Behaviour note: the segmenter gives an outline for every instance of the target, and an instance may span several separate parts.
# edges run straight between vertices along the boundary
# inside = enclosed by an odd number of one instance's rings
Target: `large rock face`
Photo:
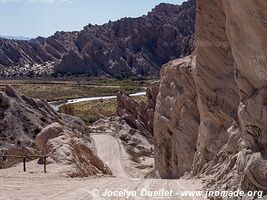
[[[201,116],[201,121],[199,129],[199,145],[195,160],[194,173],[198,173],[202,169],[202,173],[214,173],[220,187],[233,188],[239,185],[244,191],[253,190],[262,190],[267,192],[267,167],[266,152],[267,142],[266,138],[267,124],[266,111],[267,113],[266,98],[267,74],[266,68],[267,62],[266,58],[267,52],[267,47],[261,44],[266,43],[267,28],[263,24],[267,23],[267,2],[258,0],[254,1],[250,0],[244,1],[239,0],[233,1],[216,1],[214,2],[198,0],[198,5],[199,11],[197,19],[197,31],[199,36],[198,41],[200,42],[197,46],[197,66],[195,72],[195,80],[197,84],[198,98],[198,105]],[[204,164],[211,161],[208,166],[204,171],[203,168]],[[209,47],[200,44],[204,42],[209,42]],[[230,180],[227,184],[224,180]]]
[[[192,74],[192,71],[195,66],[195,60],[189,56],[179,60],[174,60],[163,66],[161,73],[161,78],[160,91],[157,100],[154,124],[155,159],[156,167],[158,170],[161,177],[166,178],[177,178],[181,176],[186,172],[191,171],[195,152],[196,150],[197,133],[199,122],[199,117],[196,100],[197,97],[195,85]]]
[[[11,87],[7,86],[4,92],[0,93],[0,154],[17,155],[39,155],[40,153],[48,155],[53,160],[56,162],[69,165],[68,175],[73,176],[86,176],[96,174],[111,174],[110,170],[105,165],[96,155],[94,151],[94,145],[90,136],[90,131],[83,121],[74,117],[58,113],[44,100],[37,100],[21,95]],[[0,162],[2,166],[8,167],[22,160],[18,160],[11,158],[9,158]]]
[[[55,68],[56,72],[61,73],[85,73],[93,75],[118,75],[122,76],[137,75],[158,75],[161,65],[172,59],[185,55],[189,55],[193,51],[195,12],[195,0],[191,0],[180,6],[162,3],[154,8],[148,15],[137,18],[124,18],[114,22],[110,22],[103,25],[87,25],[81,32],[58,32],[54,35],[48,38],[40,38],[30,41],[16,41],[4,39],[0,39],[0,66],[23,65],[29,63],[42,63],[46,61],[55,61],[59,63]]]
[[[197,15],[196,30],[197,34],[196,51],[196,65],[189,74],[196,89],[189,86],[184,91],[184,86],[180,84],[171,84],[171,80],[166,83],[166,77],[173,75],[172,79],[184,79],[185,75],[175,73],[175,63],[170,67],[171,71],[163,70],[162,79],[156,110],[155,128],[160,123],[155,133],[157,143],[155,147],[156,155],[156,165],[162,177],[175,177],[184,174],[184,168],[178,165],[171,167],[175,163],[184,162],[183,154],[178,154],[176,161],[172,155],[186,148],[190,148],[190,156],[196,151],[192,161],[192,155],[186,165],[193,169],[193,174],[206,179],[207,187],[221,190],[225,189],[234,190],[240,188],[245,191],[256,190],[267,192],[267,133],[267,62],[266,58],[267,52],[266,41],[267,29],[265,25],[267,21],[267,2],[260,0],[242,0],[228,1],[218,0],[214,1],[201,0],[197,2]],[[180,128],[181,115],[180,106],[181,98],[185,95],[185,91],[196,95],[197,106],[194,111],[199,113],[199,123],[195,120],[189,119],[190,128],[193,137],[187,137],[189,145],[172,145],[180,142],[183,134],[188,136],[188,130]],[[192,98],[184,98],[185,104],[192,102]],[[179,130],[178,139],[171,139]],[[173,121],[174,126],[168,125]],[[191,148],[193,143],[196,149]],[[187,110],[187,114],[193,113]],[[173,110],[174,114],[170,116]]]
[[[237,119],[237,109],[239,101],[238,89],[234,77],[234,60],[231,51],[231,47],[226,32],[222,30],[226,29],[225,16],[223,9],[222,1],[214,1],[207,3],[198,2],[199,10],[196,26],[198,30],[198,34],[196,56],[197,66],[194,72],[194,76],[197,88],[198,98],[198,107],[200,115],[200,121],[198,139],[198,149],[196,155],[194,166],[194,173],[198,173],[202,169],[203,165],[213,158],[227,141],[229,136],[227,130],[233,120]],[[213,9],[212,13],[207,11]]]

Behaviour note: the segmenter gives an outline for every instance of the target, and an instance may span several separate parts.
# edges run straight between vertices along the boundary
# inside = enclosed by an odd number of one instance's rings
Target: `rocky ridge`
[[[45,38],[39,37],[30,41],[11,40],[9,39],[0,38],[0,67],[17,66],[19,65],[22,66],[29,64],[33,64],[38,63],[42,64],[49,61],[52,62],[59,62],[65,54],[71,50],[78,51],[75,43],[76,38],[77,40],[78,32],[57,32],[52,36]]]
[[[28,41],[20,41],[4,39],[0,39],[0,66],[11,66],[31,64],[37,63],[42,64],[49,61],[55,63],[55,71],[58,73],[69,73],[76,74],[84,73],[92,75],[109,75],[113,76],[118,75],[122,77],[134,75],[153,76],[158,75],[161,65],[172,59],[189,54],[193,51],[195,12],[195,0],[191,0],[184,3],[180,6],[163,3],[157,6],[148,14],[138,18],[124,18],[117,21],[107,23],[103,25],[87,25],[81,32],[58,32],[47,38],[39,38]]]
[[[161,82],[157,99],[154,124],[155,163],[160,175],[163,178],[178,178],[182,176],[187,172],[192,170],[194,156],[196,148],[198,126],[199,124],[199,115],[196,101],[197,97],[196,92],[196,88],[193,77],[192,71],[195,66],[195,60],[190,56],[182,59],[172,61],[162,67],[161,74]]]

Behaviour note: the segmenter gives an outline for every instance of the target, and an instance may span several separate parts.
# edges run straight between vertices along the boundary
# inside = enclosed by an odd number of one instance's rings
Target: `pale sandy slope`
[[[93,195],[92,191],[99,190],[101,194],[107,189],[113,191],[126,189],[130,191],[138,191],[136,196],[128,198],[129,199],[143,200],[144,199],[176,199],[201,199],[198,197],[192,198],[176,195],[170,198],[165,197],[161,198],[151,197],[140,197],[139,192],[144,188],[151,190],[160,190],[158,189],[172,190],[176,193],[186,190],[201,190],[201,185],[200,181],[194,180],[177,180],[143,179],[131,178],[124,167],[127,157],[122,147],[117,140],[110,136],[106,135],[101,135],[99,136],[92,136],[95,140],[96,145],[99,156],[108,164],[109,164],[116,178],[111,177],[91,178],[75,179],[64,177],[64,173],[62,173],[65,167],[57,164],[52,164],[48,165],[48,173],[44,174],[42,171],[42,166],[38,165],[35,161],[27,163],[27,167],[28,171],[26,173],[22,172],[22,167],[21,165],[8,169],[0,170],[0,199],[7,200],[11,199],[24,200],[38,199],[65,200],[101,200],[106,199],[115,200],[119,199],[123,200],[127,197],[103,197]]]

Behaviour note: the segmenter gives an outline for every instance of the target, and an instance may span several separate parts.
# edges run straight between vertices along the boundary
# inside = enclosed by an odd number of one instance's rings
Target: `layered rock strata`
[[[158,76],[161,65],[172,59],[189,54],[193,51],[195,12],[195,0],[191,0],[180,5],[174,5],[163,3],[157,6],[150,12],[146,15],[136,18],[125,18],[112,22],[111,21],[103,25],[86,25],[81,32],[57,32],[53,35],[47,38],[39,38],[28,41],[20,41],[4,39],[0,39],[0,66],[13,66],[20,65],[23,69],[23,65],[37,63],[42,64],[48,61],[53,61],[55,64],[55,69],[56,73],[100,75],[107,75],[124,77],[136,75],[149,76]]]
[[[154,124],[154,131],[155,159],[156,167],[161,177],[166,178],[179,178],[186,172],[190,172],[192,169],[194,156],[196,149],[196,145],[198,134],[197,134],[199,122],[199,115],[196,101],[197,101],[196,87],[193,78],[192,71],[195,66],[195,60],[191,56],[178,60],[174,60],[163,66],[161,73],[161,82],[159,90],[160,91],[157,100]]]
[[[185,170],[179,163],[186,163],[188,172],[192,169],[192,174],[205,179],[206,187],[218,190],[232,190],[241,189],[245,191],[256,190],[267,193],[267,158],[266,154],[267,140],[267,103],[267,62],[266,58],[267,50],[265,43],[267,42],[267,29],[265,25],[267,21],[267,2],[260,0],[243,0],[228,1],[218,0],[214,1],[200,0],[197,3],[197,11],[196,30],[197,34],[196,51],[196,66],[187,74],[179,74],[175,72],[184,68],[181,66],[177,68],[175,63],[183,63],[185,60],[175,61],[168,67],[163,68],[161,77],[162,77],[159,95],[157,101],[155,123],[155,139],[156,165],[162,177],[170,178],[182,176]],[[199,118],[185,120],[189,125],[190,131],[181,128],[181,120],[186,119],[180,117],[184,110],[179,109],[183,104],[193,103],[191,107],[195,113],[199,113]],[[177,84],[177,80],[184,80],[189,75],[194,88]],[[196,94],[194,99],[186,97],[182,105],[181,101],[186,93]],[[184,149],[188,149],[191,156],[187,156],[189,162],[184,161]],[[186,115],[192,114],[192,110],[185,110]],[[166,78],[176,80],[166,82]],[[183,141],[186,134],[188,142]],[[175,140],[174,134],[178,136]],[[173,121],[172,126],[169,121]],[[185,145],[175,145],[181,143]]]

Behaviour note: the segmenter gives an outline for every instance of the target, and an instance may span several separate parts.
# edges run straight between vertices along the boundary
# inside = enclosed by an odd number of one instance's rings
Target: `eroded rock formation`
[[[7,86],[4,92],[0,92],[0,153],[6,155],[38,155],[41,153],[45,153],[54,161],[60,163],[69,165],[68,175],[73,176],[85,176],[99,174],[111,174],[110,170],[105,165],[96,155],[94,151],[94,145],[90,137],[90,130],[83,121],[78,118],[63,114],[57,113],[45,100],[33,99],[20,94],[11,87]],[[8,157],[6,160],[1,160],[2,167],[8,167],[15,163],[22,161]]]
[[[131,127],[140,131],[143,136],[144,136],[152,142],[153,133],[154,115],[156,103],[156,99],[158,94],[159,89],[157,85],[155,84],[151,84],[151,85],[147,87],[146,94],[147,99],[146,102],[142,101],[139,103],[135,102],[130,96],[123,92],[119,92],[117,96],[117,109],[116,114],[119,116],[128,123]]]
[[[183,60],[175,61],[168,67],[163,68],[161,84],[156,109],[155,128],[155,139],[156,165],[162,177],[175,177],[183,174],[185,170],[179,163],[187,163],[188,170],[193,169],[193,174],[206,180],[206,187],[221,190],[234,190],[240,188],[245,191],[256,190],[267,192],[267,138],[267,62],[266,58],[267,50],[266,44],[267,40],[267,30],[266,26],[267,18],[267,2],[260,0],[240,0],[230,1],[218,0],[214,1],[206,0],[198,0],[197,5],[197,13],[196,30],[197,34],[196,51],[196,66],[188,70],[189,75],[185,73],[181,75],[176,72],[183,69],[182,64],[177,70],[176,63],[183,63]],[[181,127],[184,118],[181,118],[180,106],[192,103],[194,112],[199,113],[199,118],[185,120],[189,125],[190,131]],[[189,76],[194,87],[181,85],[178,81],[172,83],[165,79],[184,80]],[[183,162],[184,154],[182,153],[184,148],[188,148],[191,156],[187,156],[191,162]],[[183,139],[183,135],[187,135],[188,145],[176,145]],[[188,93],[195,94],[195,101],[191,98],[184,98],[184,104],[181,100]],[[185,110],[189,116],[193,110]],[[172,139],[176,133],[178,138]],[[176,152],[180,152],[176,158]],[[187,144],[185,140],[182,144]]]
[[[84,73],[94,75],[106,75],[119,76],[142,75],[146,76],[151,75],[158,75],[161,65],[172,59],[189,54],[193,51],[195,12],[195,0],[191,0],[181,5],[182,6],[163,3],[157,6],[150,12],[146,15],[136,18],[124,18],[117,21],[107,23],[103,25],[87,25],[81,32],[59,32],[47,38],[38,38],[31,41],[19,41],[4,39],[0,39],[0,66],[24,65],[30,63],[42,63],[46,61],[54,61],[59,64],[55,66],[55,71],[59,73]]]
[[[192,0],[180,6],[162,3],[154,8],[148,15],[133,19],[129,18],[124,18],[114,22],[110,22],[102,26],[97,26],[87,25],[79,34],[77,40],[77,44],[79,51],[75,53],[80,56],[75,56],[71,54],[65,56],[60,64],[56,67],[56,71],[60,72],[87,73],[95,75],[98,74],[103,74],[127,76],[132,75],[158,75],[160,66],[170,60],[181,56],[191,54],[193,47],[194,21],[195,19],[195,0]],[[74,65],[70,61],[70,57],[80,58],[78,65]]]
[[[95,154],[92,149],[92,145],[82,138],[84,137],[80,135],[75,135],[71,132],[63,128],[63,126],[56,122],[49,125],[42,130],[36,137],[36,145],[41,152],[46,155],[50,158],[58,163],[71,167],[68,168],[67,174],[72,177],[82,177],[92,175],[103,174],[112,174],[110,170]]]
[[[5,66],[5,67],[9,66],[22,65],[36,63],[43,63],[49,61],[60,61],[65,54],[70,51],[78,51],[76,44],[75,46],[75,41],[78,35],[78,32],[56,32],[54,35],[47,38],[43,38],[39,37],[30,41],[23,41],[6,39],[0,38],[0,67]]]
[[[266,138],[267,124],[266,112],[267,112],[266,100],[267,73],[266,68],[267,62],[266,58],[267,52],[267,47],[261,44],[267,43],[267,29],[264,25],[267,21],[267,2],[258,0],[254,1],[250,0],[246,1],[237,0],[235,1],[217,1],[212,3],[204,1],[198,1],[199,12],[197,21],[198,41],[210,42],[209,47],[198,44],[196,52],[197,56],[196,79],[198,90],[198,96],[199,100],[198,105],[201,116],[201,122],[199,130],[199,142],[205,141],[206,148],[200,147],[195,158],[195,169],[194,173],[198,173],[201,168],[203,173],[208,173],[211,168],[203,169],[204,159],[207,164],[207,161],[213,160],[208,165],[212,168],[219,185],[229,188],[233,188],[239,185],[244,191],[253,190],[262,190],[267,192],[267,167],[266,152],[267,142]],[[224,167],[216,172],[213,167],[219,164]],[[228,179],[232,177],[230,183],[224,183],[225,179]],[[207,77],[211,77],[211,81],[207,81]],[[202,28],[205,26],[210,28]]]
[[[192,170],[192,167],[194,156],[196,149],[197,133],[199,122],[199,115],[196,100],[197,97],[195,84],[193,78],[192,71],[195,66],[195,61],[191,56],[178,60],[174,60],[163,66],[161,73],[161,82],[156,107],[154,125],[154,130],[155,159],[156,167],[158,170],[161,177],[166,178],[177,178]]]

